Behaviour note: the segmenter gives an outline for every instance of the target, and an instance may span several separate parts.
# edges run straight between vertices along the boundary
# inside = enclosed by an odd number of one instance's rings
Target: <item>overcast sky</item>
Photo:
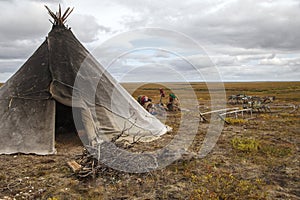
[[[177,80],[186,79],[194,81],[204,81],[206,74],[216,74],[212,68],[216,67],[222,81],[300,81],[300,0],[188,0],[184,1],[174,0],[84,0],[0,0],[0,82],[6,81],[32,54],[44,40],[51,28],[48,15],[44,7],[45,3],[55,12],[60,2],[64,10],[67,6],[76,7],[67,22],[76,36],[103,65],[120,81],[141,81],[149,78],[152,73],[156,74],[157,81],[168,80]],[[191,69],[196,67],[202,76]]]

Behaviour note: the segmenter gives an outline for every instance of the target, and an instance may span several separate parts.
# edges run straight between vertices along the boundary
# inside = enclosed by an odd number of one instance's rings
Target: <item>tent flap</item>
[[[34,100],[14,99],[9,100],[0,100],[0,118],[1,122],[0,127],[1,132],[0,143],[0,154],[9,154],[21,152],[24,153],[33,153],[41,155],[51,154],[55,153],[54,143],[55,133],[55,100]]]

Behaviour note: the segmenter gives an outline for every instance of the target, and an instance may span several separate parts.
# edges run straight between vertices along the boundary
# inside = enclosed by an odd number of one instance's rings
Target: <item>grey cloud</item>
[[[260,60],[259,64],[262,65],[280,66],[288,66],[286,65],[293,66],[298,66],[300,67],[300,56],[299,56],[296,58],[285,57],[287,56],[285,55],[281,55],[281,57],[273,57]],[[299,72],[300,70],[300,68],[298,68]]]
[[[263,6],[260,1],[236,1],[222,11],[209,16],[208,20],[215,24],[212,26],[208,26],[203,23],[203,18],[194,21],[200,26],[204,26],[204,30],[206,29],[211,36],[205,37],[220,44],[229,44],[233,46],[238,46],[246,48],[259,48],[288,50],[287,49],[299,50],[299,40],[296,39],[300,32],[300,28],[296,24],[300,23],[299,18],[294,16],[299,16],[299,8],[295,7],[287,2],[287,4],[273,3],[268,6]]]
[[[0,82],[2,83],[7,81],[9,77],[10,77],[14,74],[10,73],[4,72],[6,73],[0,73]]]
[[[204,45],[204,49],[209,53],[207,54],[212,56],[216,55],[220,55],[237,56],[248,56],[263,55],[268,54],[270,55],[274,53],[275,52],[280,52],[278,51],[270,50],[266,49],[252,48],[234,47],[234,46],[218,44],[219,45],[214,44],[216,45]]]
[[[1,1],[0,24],[0,82],[6,81],[13,73],[17,71],[22,64],[26,61],[41,44],[47,35],[52,26],[48,19],[51,18],[44,7],[45,3],[54,11],[56,11],[58,6],[58,2],[64,3],[61,1],[49,1],[51,0],[44,1],[32,0],[20,1],[12,0],[10,1]],[[109,28],[97,24],[95,17],[87,15],[77,15],[71,17],[75,19],[72,22],[72,27],[76,29],[76,33],[82,42],[90,42],[95,40],[98,33],[102,31],[105,32],[109,31]]]
[[[48,22],[48,18],[46,10],[43,5],[30,1],[19,2],[15,1],[8,1],[10,2],[1,3],[5,9],[2,9],[0,13],[0,59],[19,59],[24,59],[30,56],[38,47],[45,38],[51,26],[50,22]],[[1,63],[0,67],[4,66]],[[14,63],[13,60],[10,62]]]
[[[6,8],[0,12],[0,42],[7,42],[15,40],[26,40],[34,38],[34,39],[42,37],[47,33],[47,28],[49,31],[50,24],[47,20],[47,16],[45,11],[41,12],[42,8],[34,4],[26,6],[24,4],[18,5],[9,4],[6,6],[11,7],[15,6],[15,8]]]
[[[276,77],[274,73],[269,71],[270,69],[268,70],[256,68],[252,66],[226,66],[228,67],[223,67],[219,68],[219,71],[222,77],[226,77],[226,80],[233,81],[244,81],[259,80],[261,81],[274,80]]]
[[[143,55],[129,54],[115,61],[108,69],[108,71],[117,77],[125,76],[127,81],[135,81],[145,79],[160,81],[171,81],[179,80],[183,81],[188,80],[200,80],[204,79],[213,80],[217,80],[219,77],[214,75],[217,73],[216,68],[208,57],[204,57],[203,55],[197,55],[182,57],[175,57],[173,54],[172,57],[155,57],[156,53],[154,50],[153,55],[146,54],[150,57]]]
[[[274,58],[276,54],[272,53],[274,54],[258,54],[250,55],[252,54],[248,55],[242,55],[236,56],[237,60],[240,62],[251,61],[255,60],[270,59]]]
[[[137,55],[133,53],[123,59],[115,62],[120,65],[114,68],[114,74],[118,74],[119,77],[126,72],[125,68],[131,66],[123,60],[126,58],[137,65],[160,64],[171,67],[192,77],[192,71],[188,63],[180,58],[175,58],[177,54],[192,60],[205,73],[210,73],[212,63],[200,58],[207,53],[220,70],[223,79],[239,80],[267,80],[281,78],[287,80],[288,78],[295,79],[299,78],[300,60],[300,42],[299,38],[300,32],[300,2],[295,0],[288,0],[284,1],[278,0],[269,1],[251,0],[236,0],[232,1],[222,0],[205,0],[199,1],[195,0],[183,1],[176,0],[154,1],[143,1],[142,3],[137,0],[105,0],[98,4],[97,0],[92,1],[99,6],[104,6],[108,3],[110,9],[119,8],[110,12],[116,12],[123,7],[127,14],[122,17],[120,28],[100,26],[97,18],[87,13],[77,14],[76,9],[67,23],[79,39],[84,45],[92,48],[101,35],[110,35],[113,30],[123,31],[145,27],[160,27],[181,32],[187,35],[187,37],[176,37],[175,33],[164,31],[138,33],[132,32],[124,38],[113,38],[109,41],[109,45],[104,45],[92,52],[95,57],[106,65],[121,54],[130,49],[149,46],[166,50],[152,55]],[[64,5],[67,1],[33,0],[19,1],[14,0],[10,1],[1,1],[2,12],[0,14],[0,78],[14,70],[21,64],[14,59],[27,59],[44,39],[51,28],[51,24],[46,20],[50,18],[43,6],[47,3],[55,12],[58,1]],[[81,5],[88,11],[89,5],[80,0]],[[200,45],[194,44],[190,37]]]
[[[110,28],[99,25],[95,17],[90,15],[88,15],[74,14],[70,19],[70,23],[69,23],[73,31],[78,37],[81,42],[83,42],[87,43],[92,42],[98,39],[99,32],[109,32],[110,30]]]
[[[260,61],[260,64],[263,65],[280,65],[278,66],[283,65],[288,65],[288,61],[283,59],[277,58],[274,58],[270,59],[264,59]]]
[[[0,62],[1,66],[0,69],[0,73],[12,73],[17,71],[20,66],[24,63],[24,60],[9,61],[1,60]]]
[[[157,50],[154,56],[160,58],[169,58],[170,57],[169,53],[168,53],[164,51]]]
[[[144,81],[142,82],[147,82],[162,81],[173,81],[182,82],[186,80],[184,76],[180,72],[173,69],[172,66],[161,64],[159,65],[144,65],[137,67],[135,67],[125,73],[122,74],[119,78],[120,81],[125,82],[132,82],[132,81],[137,82]]]
[[[208,1],[195,2],[181,1],[162,1],[154,3],[148,2],[140,4],[133,1],[115,1],[130,8],[138,14],[138,18],[132,17],[128,20],[123,22],[129,27],[146,26],[155,26],[173,29],[186,33],[200,42],[208,43],[226,44],[232,46],[238,46],[246,48],[262,48],[288,50],[287,49],[299,50],[300,44],[298,37],[300,34],[300,8],[296,6],[297,1],[287,1],[283,3],[280,1],[267,2],[258,0],[254,1],[250,0],[236,1],[212,1],[216,3],[208,3]]]
[[[0,59],[18,59],[23,59],[27,58],[35,51],[45,38],[53,25],[47,20],[51,18],[44,7],[46,3],[49,7],[55,11],[57,8],[57,1],[47,1],[29,0],[20,2],[15,0],[10,1],[0,2],[3,9],[0,11]],[[90,42],[95,40],[99,31],[108,32],[109,28],[98,25],[96,21],[95,17],[86,15],[77,15],[79,14],[73,16],[72,26],[80,38],[84,42]],[[3,65],[0,62],[0,69]],[[14,64],[14,60],[10,61]]]
[[[42,43],[43,39],[39,40],[16,40],[4,42],[0,42],[0,59],[24,59],[29,57],[38,47]]]
[[[108,63],[120,56],[122,56],[130,54],[131,59],[136,59],[142,62],[146,63],[148,60],[153,63],[162,61],[171,57],[189,57],[189,59],[192,59],[193,55],[202,56],[207,56],[206,52],[204,51],[202,47],[186,36],[176,32],[165,29],[153,28],[149,28],[145,29],[139,29],[124,33],[116,36],[105,42],[92,51],[93,55],[105,65],[110,64]],[[148,54],[150,50],[152,53]]]
[[[236,65],[237,63],[237,58],[235,56],[223,55],[221,56],[213,56],[209,58],[211,58],[213,63],[218,66],[229,66]]]
[[[261,67],[250,65],[234,65],[232,66],[219,66],[219,71],[222,77],[226,77],[226,80],[241,81],[257,80],[260,81],[271,81],[269,80],[278,81],[283,81],[283,80],[287,81],[298,80],[299,78],[300,72],[299,65],[298,67],[292,66],[294,67],[288,66],[276,66],[272,65],[268,66],[259,66]]]
[[[24,62],[24,60],[0,60],[0,83],[3,82],[4,82],[16,72]]]

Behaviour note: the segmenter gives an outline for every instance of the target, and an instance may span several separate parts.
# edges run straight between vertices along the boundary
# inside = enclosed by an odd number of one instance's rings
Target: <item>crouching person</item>
[[[180,104],[179,100],[175,94],[174,93],[170,93],[172,94],[169,94],[169,101],[167,105],[168,111],[180,111]]]
[[[139,95],[137,100],[140,104],[141,105],[149,112],[152,107],[153,107],[152,100],[146,96],[144,95]]]

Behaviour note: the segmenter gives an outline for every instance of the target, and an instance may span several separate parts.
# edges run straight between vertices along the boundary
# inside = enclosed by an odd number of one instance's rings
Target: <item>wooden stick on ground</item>
[[[68,161],[67,163],[70,168],[71,168],[74,173],[78,172],[82,167],[81,165],[76,162],[77,161],[71,160],[73,161]]]

